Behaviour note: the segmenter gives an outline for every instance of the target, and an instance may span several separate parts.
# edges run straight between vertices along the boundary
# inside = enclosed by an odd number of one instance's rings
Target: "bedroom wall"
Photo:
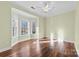
[[[58,30],[62,30],[64,34],[64,40],[70,41],[74,41],[75,35],[74,25],[75,23],[74,24],[75,18],[75,11],[71,11],[71,12],[64,13],[59,15],[53,16],[47,19],[47,25],[46,23],[47,27],[46,30],[47,28],[46,33],[47,31],[46,36],[50,37],[50,33],[54,33],[54,38],[58,38],[57,37]]]

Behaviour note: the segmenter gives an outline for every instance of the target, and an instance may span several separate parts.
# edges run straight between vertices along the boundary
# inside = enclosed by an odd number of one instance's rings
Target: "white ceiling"
[[[44,4],[42,4],[46,1],[18,1],[14,2],[11,2],[14,4],[19,6],[32,13],[43,17],[47,17],[56,15],[67,12],[74,10],[76,7],[76,3],[78,2],[72,1],[50,1],[50,5],[49,5],[51,9],[47,12],[47,13],[43,11],[41,7],[43,7]],[[30,8],[33,7],[34,7],[34,9]]]

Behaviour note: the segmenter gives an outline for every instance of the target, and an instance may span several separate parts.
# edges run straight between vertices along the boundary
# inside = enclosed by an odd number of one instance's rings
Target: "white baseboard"
[[[0,49],[0,53],[1,52],[11,49],[11,47],[7,47],[7,48]]]
[[[11,47],[12,47],[18,43],[20,42],[27,41],[25,40],[20,40],[16,42],[12,44],[11,43]],[[29,40],[31,39],[26,39]]]
[[[76,41],[71,41],[65,40],[63,41],[74,43]]]
[[[16,42],[11,44],[11,48],[12,47],[18,43],[21,42],[33,39],[31,37],[30,39],[24,40],[20,40]],[[42,38],[41,36],[40,38]]]

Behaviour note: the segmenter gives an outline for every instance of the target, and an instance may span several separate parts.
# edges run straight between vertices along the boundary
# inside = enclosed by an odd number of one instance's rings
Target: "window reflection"
[[[58,32],[58,42],[63,42],[64,38],[64,31],[61,29],[59,29]]]
[[[59,29],[58,32],[58,47],[60,50],[60,52],[61,50],[63,54],[64,50],[64,31],[61,29]]]
[[[50,46],[54,46],[54,34],[52,33],[50,33]]]

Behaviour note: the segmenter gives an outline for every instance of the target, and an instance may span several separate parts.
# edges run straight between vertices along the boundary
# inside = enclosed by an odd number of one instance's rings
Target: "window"
[[[28,21],[24,20],[22,20],[20,21],[21,25],[20,28],[21,26],[20,30],[21,28],[21,35],[29,34],[28,33]]]

